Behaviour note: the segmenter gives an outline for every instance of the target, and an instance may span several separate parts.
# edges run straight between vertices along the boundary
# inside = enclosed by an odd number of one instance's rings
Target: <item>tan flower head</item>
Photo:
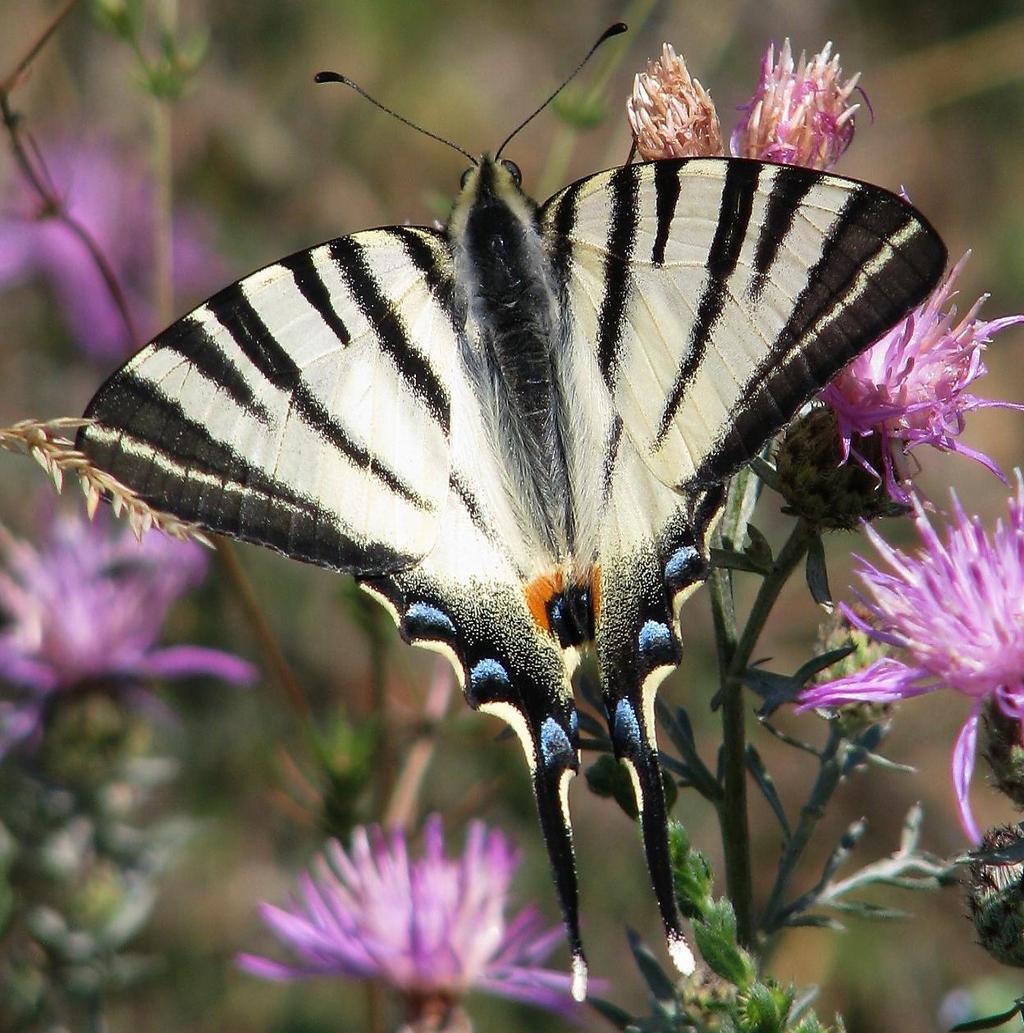
[[[689,73],[682,58],[677,55],[670,44],[664,43],[660,60],[648,60],[646,72],[636,74],[632,94],[627,105],[628,118],[640,155],[646,160],[676,157],[721,156],[723,152],[719,119],[710,95]]]

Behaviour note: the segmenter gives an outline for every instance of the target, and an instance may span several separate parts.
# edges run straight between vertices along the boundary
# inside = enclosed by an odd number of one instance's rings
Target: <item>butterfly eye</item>
[[[462,174],[460,180],[460,188],[465,188],[471,174],[475,169],[471,167],[465,170]]]
[[[521,186],[522,176],[521,171],[517,164],[507,159],[502,159],[501,163],[512,179],[516,187]]]

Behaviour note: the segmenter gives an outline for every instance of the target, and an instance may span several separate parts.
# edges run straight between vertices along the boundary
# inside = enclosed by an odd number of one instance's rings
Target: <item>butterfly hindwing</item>
[[[459,321],[450,284],[451,256],[443,237],[432,230],[399,227],[340,238],[282,260],[225,289],[163,333],[107,381],[90,404],[78,444],[91,460],[139,493],[150,504],[215,531],[273,547],[294,557],[339,569],[375,573],[409,567],[432,547],[448,491],[450,413],[449,372],[457,363]]]
[[[405,641],[436,650],[451,660],[469,707],[502,718],[517,735],[530,771],[539,817],[573,958],[574,984],[579,997],[585,992],[586,966],[579,929],[576,871],[567,795],[569,782],[578,769],[578,724],[568,672],[556,640],[537,625],[523,591],[523,577],[509,548],[490,529],[500,523],[486,507],[481,481],[489,476],[486,453],[477,455],[473,470],[458,475],[460,489],[452,489],[438,540],[429,554],[414,568],[383,577],[362,579],[362,585],[391,611]]]

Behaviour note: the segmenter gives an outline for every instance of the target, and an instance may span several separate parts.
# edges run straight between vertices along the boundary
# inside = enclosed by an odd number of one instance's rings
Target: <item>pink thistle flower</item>
[[[682,58],[677,55],[670,44],[664,43],[660,60],[648,60],[646,72],[635,75],[633,90],[627,105],[627,116],[640,156],[646,160],[700,156],[721,156],[723,152],[719,119],[711,97],[698,80],[691,77]]]
[[[852,454],[867,470],[872,468],[853,446],[853,436],[881,435],[882,471],[877,471],[893,499],[908,505],[910,497],[900,482],[906,479],[898,467],[899,456],[924,443],[942,451],[960,453],[981,463],[1005,481],[1005,477],[991,458],[959,441],[966,413],[986,407],[1023,408],[1018,404],[981,399],[966,389],[987,372],[981,354],[996,332],[1024,322],[1024,314],[987,321],[977,317],[987,295],[982,295],[957,323],[955,305],[948,304],[955,293],[954,284],[969,255],[964,255],[933,294],[901,322],[836,376],[820,396],[836,413],[842,444],[843,462]]]
[[[952,775],[961,826],[974,844],[981,840],[967,797],[974,764],[980,711],[987,701],[1013,722],[1024,718],[1024,483],[1018,471],[1018,489],[1009,506],[1009,523],[998,522],[990,537],[976,517],[967,517],[954,494],[952,519],[943,542],[927,518],[920,501],[914,498],[914,520],[922,545],[914,556],[888,545],[870,525],[864,530],[890,570],[881,570],[860,557],[858,574],[873,599],[860,596],[868,619],[844,604],[841,608],[850,622],[874,639],[907,650],[908,660],[886,657],[853,674],[806,690],[801,694],[799,709],[840,706],[853,701],[888,703],[948,688],[974,701],[956,741],[952,757]]]
[[[831,42],[808,62],[803,52],[798,65],[794,65],[789,38],[784,41],[776,63],[774,43],[769,45],[762,62],[761,79],[750,102],[740,109],[746,113],[731,135],[730,146],[733,155],[827,170],[832,168],[850,144],[854,134],[855,114],[859,106],[848,102],[858,83],[859,73],[843,83],[838,54],[831,57]]]
[[[0,212],[0,289],[34,277],[48,281],[76,342],[88,355],[101,360],[120,357],[159,330],[150,301],[155,198],[152,184],[135,164],[110,147],[85,144],[64,137],[41,142],[46,172],[66,212],[88,231],[109,263],[121,289],[140,341],[131,341],[114,300],[84,245],[65,224],[43,210],[37,193],[23,180],[7,186],[11,203]],[[211,247],[209,226],[194,212],[178,211],[174,220],[172,270],[175,289],[187,295],[203,294],[223,279],[223,266]]]
[[[16,743],[40,731],[49,708],[58,702],[62,694],[93,685],[145,708],[160,711],[160,706],[144,685],[154,679],[171,679],[201,675],[241,684],[253,680],[257,671],[248,663],[218,650],[196,646],[157,647],[156,642],[169,608],[184,592],[201,581],[207,564],[198,544],[174,541],[161,534],[148,534],[140,544],[129,529],[112,530],[78,517],[57,517],[51,524],[39,549],[0,527],[0,552],[7,562],[0,574],[0,757]]]
[[[424,823],[424,856],[411,861],[404,832],[358,827],[347,852],[335,840],[316,858],[312,872],[300,878],[299,889],[286,909],[263,903],[259,911],[268,928],[298,956],[292,965],[249,954],[238,955],[238,963],[245,971],[268,980],[288,980],[319,976],[384,980],[400,992],[411,1009],[439,1000],[456,1003],[472,988],[568,1014],[573,1007],[569,975],[541,967],[542,962],[562,937],[561,927],[545,928],[537,909],[528,906],[509,921],[505,915],[511,880],[520,858],[502,833],[476,821],[470,824],[462,857],[451,861],[445,857],[441,817],[435,813]]]

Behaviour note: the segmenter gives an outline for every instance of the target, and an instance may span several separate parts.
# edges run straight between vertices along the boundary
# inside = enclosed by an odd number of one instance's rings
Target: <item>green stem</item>
[[[745,705],[743,696],[744,676],[754,649],[778,595],[805,554],[813,535],[811,527],[802,520],[797,523],[761,585],[741,635],[737,631],[731,572],[723,569],[714,570],[709,581],[721,680],[723,792],[718,811],[724,853],[727,893],[736,914],[738,940],[749,947],[754,941],[753,888],[747,792]],[[739,544],[756,497],[756,481],[748,470],[734,481],[720,533],[722,539],[734,547]]]
[[[717,809],[724,854],[727,894],[733,905],[737,918],[738,937],[741,943],[749,943],[752,935],[752,876],[745,773],[745,734],[740,687],[729,687],[728,675],[737,644],[737,629],[731,570],[714,568],[709,579],[709,586],[722,693],[723,746],[723,790]],[[735,548],[744,531],[753,505],[756,479],[745,469],[734,480],[728,494],[725,513],[716,538],[721,543]]]
[[[723,793],[717,808],[724,854],[727,895],[732,903],[736,917],[738,941],[747,946],[752,942],[753,924],[752,872],[746,786],[745,743],[745,717],[743,709],[742,684],[728,677],[736,647],[736,626],[731,573],[723,569],[715,569],[709,579],[721,679]]]
[[[107,1033],[107,1025],[101,998],[97,995],[89,998],[86,1005],[86,1033]]]
[[[814,534],[813,527],[801,518],[796,524],[774,562],[772,569],[762,582],[729,667],[730,679],[742,680],[757,642],[779,594],[793,572],[806,555]]]
[[[760,924],[762,936],[769,937],[779,929],[787,891],[796,868],[828,803],[840,782],[842,765],[839,749],[843,739],[836,729],[830,726],[828,742],[820,756],[820,766],[815,782],[801,811],[799,823],[786,843],[773,886]]]

